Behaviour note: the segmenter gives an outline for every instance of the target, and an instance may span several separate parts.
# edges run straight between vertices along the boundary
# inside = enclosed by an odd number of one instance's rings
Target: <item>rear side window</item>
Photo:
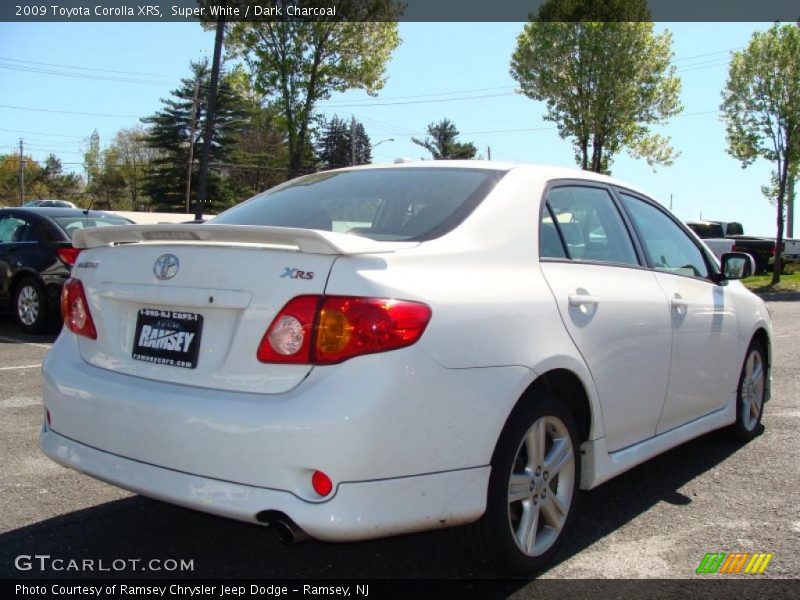
[[[708,269],[702,253],[688,235],[666,214],[654,206],[634,197],[621,192],[620,197],[638,231],[640,240],[650,265],[657,270],[677,274],[704,278],[708,277]]]
[[[230,209],[208,222],[214,224],[259,225],[304,228],[355,234],[378,240],[415,240],[430,239],[446,233],[463,221],[485,197],[505,172],[477,169],[441,168],[395,168],[391,169],[370,169],[319,173],[297,179],[272,189]]]
[[[619,212],[609,192],[605,189],[580,186],[560,186],[550,190],[547,201],[548,210],[542,220],[540,231],[540,250],[543,257],[560,258],[564,257],[564,250],[559,243],[558,233],[566,245],[567,258],[574,260],[592,261],[635,265],[639,264],[633,244]]]
[[[24,241],[26,232],[29,224],[24,220],[17,217],[9,216],[8,217],[0,218],[0,242],[5,243],[12,243]]]
[[[88,217],[79,215],[74,217],[55,217],[54,220],[62,230],[63,230],[71,237],[74,232],[86,228],[119,225],[127,225],[131,222],[121,217]]]

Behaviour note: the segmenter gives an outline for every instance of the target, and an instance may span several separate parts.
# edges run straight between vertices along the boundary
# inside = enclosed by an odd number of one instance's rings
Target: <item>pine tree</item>
[[[352,122],[340,119],[336,115],[326,123],[317,146],[318,159],[323,169],[333,169],[352,165],[369,164],[371,160],[371,147],[370,140],[362,124],[356,120],[354,128]],[[353,163],[353,143],[355,143],[355,163]],[[355,141],[353,142],[353,134],[355,130]]]
[[[432,155],[435,160],[466,159],[473,159],[478,151],[474,144],[470,142],[464,143],[458,142],[457,139],[459,132],[453,122],[446,118],[437,123],[428,124],[427,131],[430,137],[423,140],[412,138],[414,143],[427,149]]]
[[[151,173],[145,184],[145,193],[150,196],[157,209],[169,211],[184,211],[190,147],[193,151],[193,165],[191,173],[191,200],[193,204],[196,195],[199,159],[203,152],[206,111],[206,98],[210,77],[209,63],[205,61],[191,63],[192,76],[181,80],[181,86],[173,91],[170,98],[162,99],[163,109],[141,121],[149,126],[148,144],[157,151],[157,157],[153,160]],[[230,161],[236,145],[247,122],[248,104],[234,89],[223,72],[220,78],[210,151],[210,164],[208,176],[208,200],[211,210],[218,210],[238,200],[224,172]],[[199,90],[195,104],[195,89]]]

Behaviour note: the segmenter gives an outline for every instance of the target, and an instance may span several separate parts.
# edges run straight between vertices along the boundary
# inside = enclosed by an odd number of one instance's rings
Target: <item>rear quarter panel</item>
[[[432,319],[417,346],[443,367],[449,369],[474,369],[520,365],[528,369],[530,382],[550,369],[567,368],[581,379],[597,415],[600,410],[591,376],[580,355],[565,330],[551,291],[542,275],[538,258],[538,229],[540,204],[546,181],[541,174],[521,168],[510,171],[466,221],[452,232],[411,249],[377,255],[339,257],[334,264],[326,290],[330,294],[351,294],[414,300],[427,303],[432,308]],[[520,396],[505,397],[500,389],[496,397],[490,399],[504,415],[500,427]],[[602,436],[602,420],[594,419],[592,436]]]

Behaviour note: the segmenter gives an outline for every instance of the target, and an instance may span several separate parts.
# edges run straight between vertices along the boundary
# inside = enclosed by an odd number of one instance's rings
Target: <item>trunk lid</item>
[[[78,335],[81,357],[92,365],[128,375],[170,383],[239,392],[280,393],[290,390],[305,378],[312,367],[305,365],[264,364],[257,361],[256,352],[264,334],[278,311],[294,296],[324,293],[326,281],[333,262],[341,254],[390,251],[413,244],[378,242],[357,236],[283,228],[199,225],[157,226],[125,226],[81,231],[72,242],[82,249],[72,275],[82,281],[97,331],[96,341]]]

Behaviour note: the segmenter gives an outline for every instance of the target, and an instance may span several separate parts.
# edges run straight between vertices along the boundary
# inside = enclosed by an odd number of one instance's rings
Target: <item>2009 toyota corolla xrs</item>
[[[62,298],[65,328],[45,360],[43,392],[46,411],[40,448],[58,463],[147,496],[243,521],[279,524],[285,535],[332,541],[359,540],[476,522],[472,530],[493,545],[492,556],[506,571],[531,572],[550,560],[569,526],[579,488],[589,489],[658,454],[711,430],[726,427],[745,440],[757,435],[769,385],[771,324],[764,304],[737,281],[752,269],[745,254],[725,254],[721,266],[691,231],[645,194],[612,178],[569,169],[473,161],[413,163],[348,169],[303,176],[250,199],[205,224],[114,227],[80,231],[72,242],[82,249]]]

